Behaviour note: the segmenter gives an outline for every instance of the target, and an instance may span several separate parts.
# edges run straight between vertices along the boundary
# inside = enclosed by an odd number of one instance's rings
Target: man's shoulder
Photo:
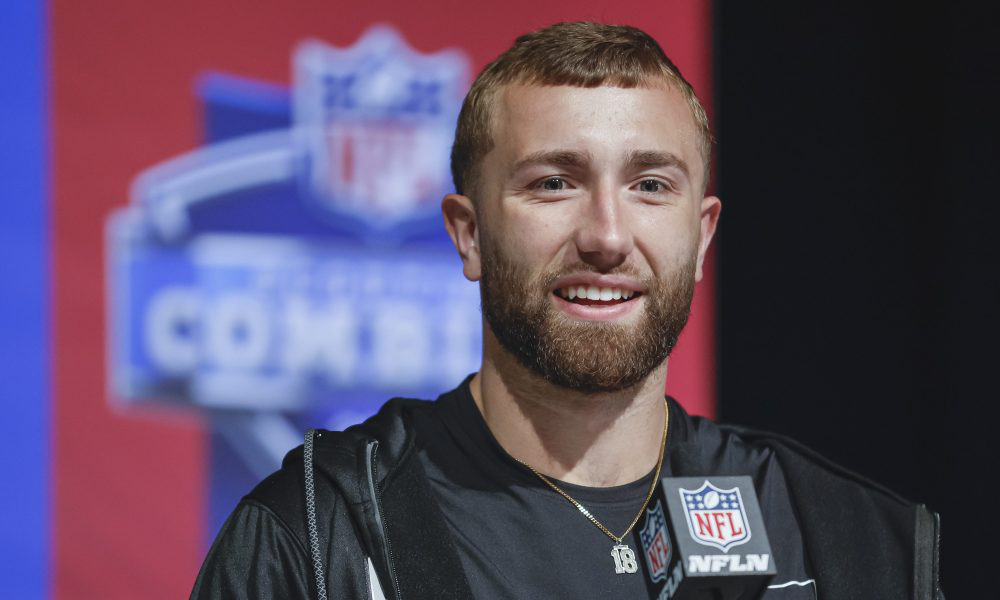
[[[731,452],[737,451],[749,455],[773,455],[777,460],[794,495],[802,487],[825,489],[829,493],[843,493],[850,489],[856,494],[866,494],[887,506],[912,507],[916,504],[908,500],[886,487],[837,463],[789,436],[773,432],[733,424],[721,423],[702,417],[692,416],[682,413],[689,441],[699,446],[702,453],[707,454]]]
[[[409,450],[413,441],[412,416],[415,411],[429,410],[433,405],[431,401],[408,398],[392,398],[383,404],[377,413],[363,422],[341,431],[317,429],[314,438],[313,458],[316,475],[317,494],[329,495],[335,503],[341,499],[349,502],[357,502],[358,479],[363,475],[363,461],[368,448],[378,448],[374,454],[379,466],[380,479],[391,473]],[[300,445],[286,453],[280,469],[263,479],[244,499],[265,506],[280,517],[297,522],[302,519],[292,517],[301,515],[304,504],[304,445]]]
[[[311,584],[310,559],[315,570],[316,554],[338,557],[328,563],[328,583],[333,597],[354,597],[367,588],[370,560],[380,569],[382,541],[372,519],[375,488],[385,493],[383,478],[397,467],[392,461],[399,461],[413,444],[412,422],[415,413],[430,408],[433,403],[412,399],[395,398],[386,402],[375,416],[343,431],[314,430],[308,437],[312,457],[308,465],[304,443],[287,453],[280,468],[263,480],[241,500],[216,539],[199,576],[193,597],[246,597],[249,587],[269,590],[268,597],[305,597]],[[279,580],[272,577],[277,564],[284,574]],[[308,493],[306,471],[312,474]],[[310,523],[319,525],[310,535]]]
[[[828,458],[791,437],[778,433],[730,424],[718,424],[720,431],[750,446],[773,451],[778,459],[788,482],[798,490],[806,487],[820,493],[828,494],[849,492],[855,495],[864,495],[887,508],[912,509],[916,504],[887,487],[852,470]]]
[[[824,569],[820,587],[831,597],[866,597],[871,589],[890,590],[880,597],[912,597],[915,589],[917,598],[941,598],[938,576],[939,518],[925,506],[908,500],[886,487],[840,465],[785,435],[734,425],[715,423],[709,420],[680,413],[683,427],[687,428],[687,440],[699,453],[717,455],[738,452],[742,455],[772,456],[780,466],[810,560]]]

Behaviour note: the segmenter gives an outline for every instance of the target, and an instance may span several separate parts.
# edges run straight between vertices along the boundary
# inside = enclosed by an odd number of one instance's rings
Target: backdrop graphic
[[[446,158],[454,114],[471,76],[521,33],[556,21],[582,19],[638,24],[657,38],[710,106],[708,5],[700,1],[593,3],[393,3],[336,7],[324,2],[260,2],[250,6],[188,0],[141,3],[111,0],[85,4],[56,0],[48,7],[51,156],[51,251],[51,356],[35,362],[51,374],[37,392],[40,407],[51,385],[51,417],[33,430],[53,447],[50,497],[39,527],[33,530],[50,574],[28,575],[28,597],[93,598],[185,596],[219,520],[310,424],[336,428],[363,417],[391,394],[431,396],[455,385],[478,363],[477,289],[465,280],[436,220],[438,198],[449,187]],[[670,390],[694,413],[713,414],[712,268],[708,275],[697,291],[692,319],[671,364]]]
[[[274,470],[308,425],[338,429],[367,417],[390,395],[433,397],[477,368],[481,329],[477,288],[463,278],[439,217],[439,199],[451,190],[448,158],[458,112],[469,77],[468,59],[457,49],[425,54],[412,50],[394,28],[376,24],[349,48],[334,48],[313,39],[299,43],[294,52],[291,92],[282,86],[218,74],[202,76],[197,91],[204,108],[205,146],[142,172],[132,185],[130,205],[112,214],[107,228],[108,380],[112,399],[138,407],[149,404],[197,409],[214,431],[210,473],[212,517],[207,532],[214,532],[245,490]]]

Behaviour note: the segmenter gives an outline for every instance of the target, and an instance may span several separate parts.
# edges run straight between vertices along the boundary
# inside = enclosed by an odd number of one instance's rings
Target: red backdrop
[[[370,24],[384,21],[396,27],[417,50],[429,51],[458,46],[470,55],[476,70],[507,47],[516,35],[561,20],[593,20],[639,25],[659,40],[706,102],[710,105],[709,3],[697,0],[592,2],[369,2],[352,5],[319,1],[238,3],[183,0],[137,2],[133,0],[53,1],[51,5],[53,59],[55,340],[55,557],[55,596],[62,598],[174,598],[187,596],[204,552],[206,454],[202,425],[192,417],[114,412],[107,399],[104,356],[103,224],[109,211],[126,203],[129,182],[141,169],[198,146],[199,114],[192,87],[199,72],[210,69],[288,83],[289,57],[295,42],[313,36],[338,46],[351,45]],[[698,288],[693,317],[671,364],[669,389],[694,413],[714,413],[713,280],[710,260],[707,279]]]

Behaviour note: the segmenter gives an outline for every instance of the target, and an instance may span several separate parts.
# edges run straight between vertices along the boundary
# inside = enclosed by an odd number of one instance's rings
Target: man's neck
[[[656,466],[666,415],[664,404],[664,388],[667,370],[666,361],[635,386],[618,392],[588,394],[554,385],[522,365],[499,345],[488,331],[482,368],[470,382],[471,391],[477,405],[495,438],[511,456],[556,479],[585,486],[604,487],[626,484],[644,477]]]

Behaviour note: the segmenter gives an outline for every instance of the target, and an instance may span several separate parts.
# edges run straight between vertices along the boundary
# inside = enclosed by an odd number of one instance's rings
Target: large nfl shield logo
[[[373,27],[354,47],[336,48],[315,40],[301,44],[295,55],[294,109],[298,140],[308,158],[308,180],[316,201],[333,215],[351,215],[378,229],[387,229],[424,213],[438,215],[440,198],[451,190],[449,155],[456,120],[467,85],[469,65],[462,52],[445,50],[429,55],[412,50],[394,30],[386,27]]]
[[[679,489],[690,534],[695,541],[701,544],[715,547],[727,552],[729,548],[748,542],[752,537],[739,488],[725,489],[718,488],[706,480],[701,487],[695,490]]]
[[[477,366],[481,348],[478,290],[455,267],[454,248],[441,227],[439,199],[451,189],[448,160],[456,118],[468,78],[468,60],[460,50],[419,53],[389,26],[378,25],[346,48],[313,40],[296,46],[292,87],[221,72],[200,76],[197,89],[204,106],[206,145],[143,170],[132,183],[129,205],[113,213],[107,224],[108,381],[113,401],[131,406],[154,405],[199,410],[212,421],[212,440],[227,450],[212,453],[212,479],[211,518],[227,513],[243,491],[278,468],[287,450],[300,443],[303,430],[314,425],[338,430],[371,415],[389,391],[422,398],[453,385]]]
[[[645,525],[639,533],[650,577],[653,582],[658,582],[666,579],[671,556],[671,548],[665,515],[661,504],[658,500],[654,509],[647,509],[647,516]]]

